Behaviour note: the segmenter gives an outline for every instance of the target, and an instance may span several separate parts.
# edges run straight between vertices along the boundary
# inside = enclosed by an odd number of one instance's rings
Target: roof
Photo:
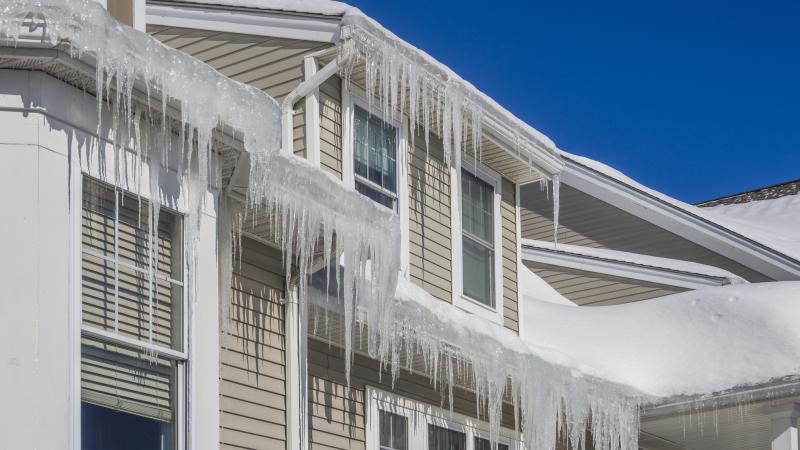
[[[790,222],[800,223],[800,196],[786,196],[781,198],[788,199],[775,204],[761,204],[754,210],[764,214],[781,216],[772,221],[761,220],[752,213],[746,214],[742,209],[738,214],[728,210],[694,206],[643,185],[617,170],[601,162],[560,150],[562,157],[577,167],[581,167],[612,181],[618,185],[628,188],[654,200],[662,205],[668,206],[668,213],[673,217],[684,214],[711,226],[726,239],[731,240],[743,238],[772,253],[781,259],[789,258],[789,262],[795,269],[800,268],[800,231],[796,231]],[[765,202],[782,200],[765,200]],[[649,215],[653,212],[648,210]]]
[[[800,179],[789,181],[728,195],[721,197],[696,203],[695,205],[701,207],[711,207],[721,205],[739,204],[754,201],[774,199],[789,195],[794,195],[800,193]]]

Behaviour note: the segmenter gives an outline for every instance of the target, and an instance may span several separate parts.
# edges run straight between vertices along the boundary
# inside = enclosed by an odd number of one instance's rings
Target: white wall
[[[71,280],[79,287],[80,275],[75,263],[80,244],[70,231],[70,189],[80,189],[77,176],[81,171],[113,181],[113,153],[107,145],[87,151],[96,131],[97,107],[95,98],[40,72],[0,70],[0,387],[0,449],[70,449],[79,433],[79,342],[77,330],[80,317],[70,316],[71,306],[79,313],[79,290],[70,296]],[[191,368],[190,429],[194,448],[219,448],[219,407],[218,386],[219,364],[215,193],[209,193],[203,215],[197,257],[199,281],[192,304]],[[171,205],[185,211],[185,197],[176,173],[162,169],[160,196],[174,199]],[[80,223],[80,205],[76,206],[73,219]],[[143,180],[141,194],[148,196],[147,180]],[[108,116],[103,123],[112,123]]]

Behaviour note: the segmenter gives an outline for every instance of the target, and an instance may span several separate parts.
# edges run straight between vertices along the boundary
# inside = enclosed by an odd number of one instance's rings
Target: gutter
[[[670,398],[659,404],[643,406],[641,410],[641,420],[644,421],[671,416],[683,415],[687,413],[696,413],[711,410],[717,410],[727,407],[731,407],[784,398],[800,395],[800,381],[795,377],[790,377],[773,383],[769,383],[751,387],[742,387],[729,391],[711,395],[691,398]]]
[[[697,289],[734,284],[747,283],[743,279],[733,274],[726,276],[687,270],[682,270],[664,265],[649,264],[644,262],[636,262],[629,259],[611,257],[616,251],[603,249],[609,256],[594,255],[569,250],[570,245],[553,246],[548,242],[544,242],[527,239],[523,239],[521,243],[521,255],[523,260],[528,261],[589,272],[625,278],[690,289]],[[684,262],[679,260],[673,260],[678,263]]]

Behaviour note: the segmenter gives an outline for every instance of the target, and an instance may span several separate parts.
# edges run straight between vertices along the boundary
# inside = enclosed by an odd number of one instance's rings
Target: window
[[[354,141],[353,150],[355,187],[357,191],[388,208],[397,210],[397,129],[374,116],[362,108],[354,105],[353,121]]]
[[[474,450],[509,450],[508,444],[498,443],[496,448],[492,448],[490,441],[486,439],[478,437],[475,437]]]
[[[177,447],[182,379],[186,358],[184,351],[184,304],[182,230],[181,217],[163,208],[158,215],[157,233],[151,243],[150,230],[152,222],[147,201],[84,176],[83,186],[81,272],[82,323],[81,358],[81,440],[83,449],[172,449]]]
[[[403,397],[368,386],[366,390],[365,408],[367,409],[366,434],[366,450],[517,450],[521,447],[513,430],[504,427],[500,427],[499,442],[496,448],[491,447],[488,440],[489,430],[488,424],[470,417],[435,406]]]
[[[384,411],[380,411],[380,450],[408,450],[408,438],[407,419],[403,416]]]
[[[466,434],[461,432],[429,424],[428,427],[428,450],[466,450]]]
[[[494,238],[494,188],[484,181],[466,170],[462,170],[462,271],[463,294],[467,297],[487,306],[494,308],[495,304],[494,285]]]

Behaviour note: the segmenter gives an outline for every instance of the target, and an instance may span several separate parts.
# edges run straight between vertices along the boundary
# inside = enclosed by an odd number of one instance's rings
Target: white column
[[[794,403],[788,405],[784,405],[780,408],[776,408],[768,413],[771,420],[772,441],[771,446],[771,450],[799,450],[800,446],[798,438],[798,417],[800,417],[800,404]]]

